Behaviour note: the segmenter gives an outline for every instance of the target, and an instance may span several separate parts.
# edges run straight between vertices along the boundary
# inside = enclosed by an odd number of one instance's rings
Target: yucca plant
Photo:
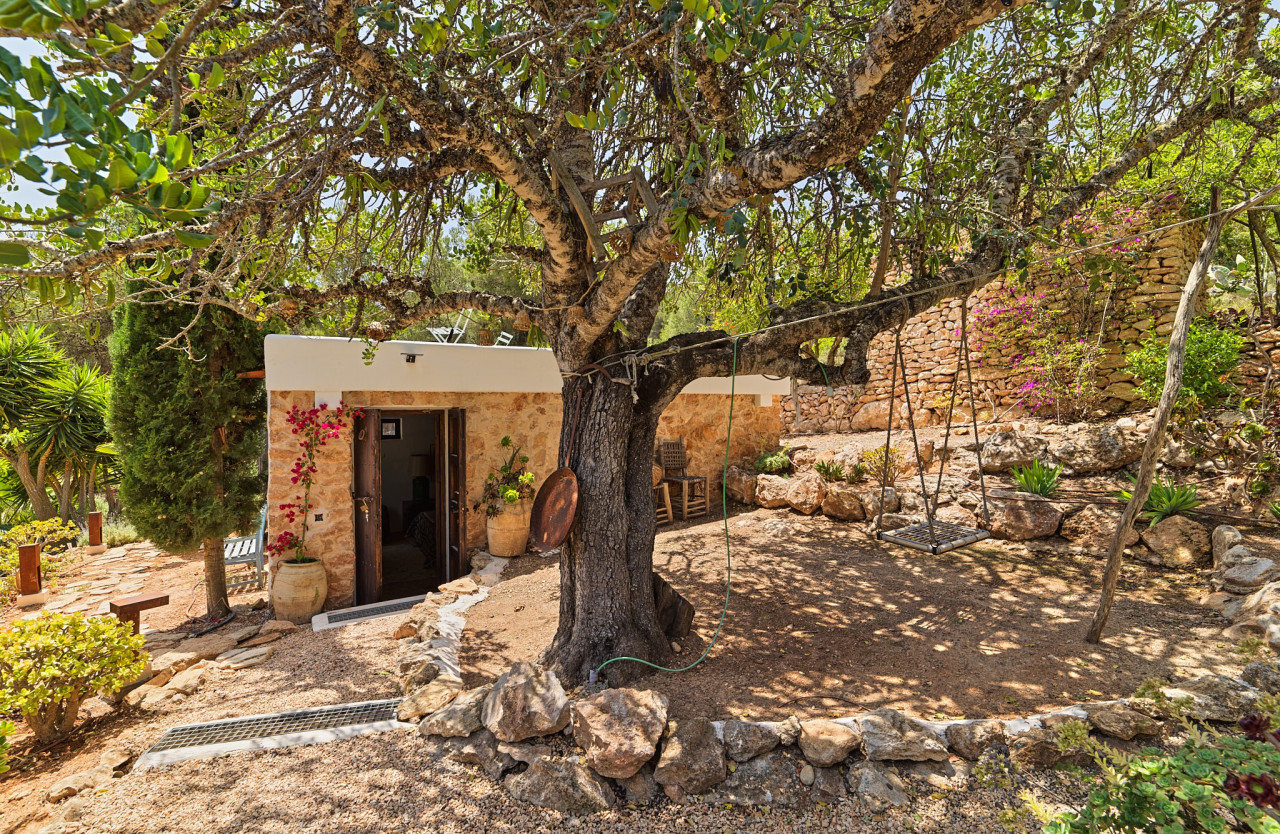
[[[1143,507],[1143,516],[1153,525],[1167,517],[1188,513],[1203,502],[1198,496],[1198,486],[1193,484],[1177,485],[1170,481],[1166,483],[1157,477],[1152,485],[1150,493]],[[1131,500],[1133,496],[1132,490],[1120,490],[1118,496],[1125,500]],[[1136,483],[1136,476],[1128,474],[1130,481]]]
[[[1012,477],[1020,491],[1026,492],[1045,497],[1051,496],[1058,488],[1063,467],[1059,465],[1051,467],[1044,465],[1041,461],[1037,460],[1025,467],[1014,467],[1011,471]]]
[[[828,482],[836,482],[845,481],[847,477],[844,467],[840,464],[835,462],[817,461],[814,465],[814,470]]]

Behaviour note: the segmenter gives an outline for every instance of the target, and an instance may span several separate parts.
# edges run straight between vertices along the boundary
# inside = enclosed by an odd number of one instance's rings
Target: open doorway
[[[465,536],[462,498],[465,494],[465,414],[464,410],[400,411],[367,409],[355,429],[356,578],[356,601],[359,605],[426,594],[465,572]]]

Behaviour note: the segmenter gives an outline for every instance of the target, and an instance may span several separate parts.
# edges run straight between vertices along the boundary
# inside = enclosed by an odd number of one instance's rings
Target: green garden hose
[[[716,644],[726,621],[731,592],[731,575],[732,569],[728,521],[727,482],[734,411],[734,399],[736,387],[736,371],[738,355],[738,337],[733,338],[733,357],[731,375],[730,403],[722,477],[722,508],[726,558],[726,580],[725,601],[715,633],[704,652],[693,662],[681,668],[673,668],[662,666],[640,658],[626,656],[611,658],[589,672],[589,684],[594,685],[598,679],[599,672],[611,664],[620,661],[633,661],[656,670],[677,673],[689,671],[699,665],[709,654]]]

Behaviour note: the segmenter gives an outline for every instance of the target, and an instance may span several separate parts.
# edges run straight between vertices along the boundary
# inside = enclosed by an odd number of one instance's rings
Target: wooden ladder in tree
[[[552,188],[563,187],[575,212],[586,231],[596,270],[603,270],[609,259],[606,243],[611,242],[619,249],[628,249],[631,242],[630,226],[640,223],[638,208],[641,203],[649,216],[656,216],[659,210],[657,199],[639,167],[634,167],[627,173],[578,185],[557,153],[552,149],[547,155],[552,169]],[[627,185],[626,199],[622,207],[596,214],[586,196]],[[624,218],[629,225],[606,234],[601,231],[601,224]]]

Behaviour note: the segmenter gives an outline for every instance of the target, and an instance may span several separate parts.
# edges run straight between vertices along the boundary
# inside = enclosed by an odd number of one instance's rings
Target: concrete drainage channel
[[[401,698],[392,699],[312,708],[274,714],[251,716],[173,727],[137,760],[134,770],[141,771],[154,767],[237,752],[255,751],[325,743],[358,736],[416,726],[395,719]],[[495,557],[481,570],[472,574],[479,589],[438,609],[438,635],[429,643],[442,672],[460,677],[459,649],[467,610],[487,597],[491,587],[500,581],[501,574],[509,560]],[[318,614],[313,620],[313,630],[319,631],[404,613],[425,599],[423,595]]]

